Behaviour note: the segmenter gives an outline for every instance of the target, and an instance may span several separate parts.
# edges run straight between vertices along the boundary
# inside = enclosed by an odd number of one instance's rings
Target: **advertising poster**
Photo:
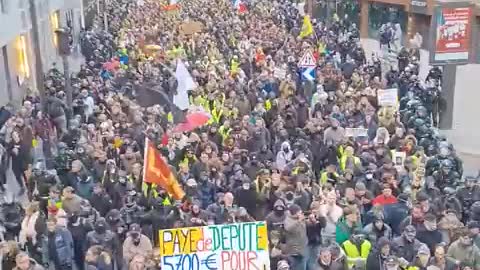
[[[239,223],[183,228],[178,228],[159,231],[161,262],[162,270],[270,270],[268,243],[267,227],[265,222],[248,222],[246,223]]]
[[[471,18],[473,15],[473,9],[470,7],[441,7],[436,10],[436,29],[435,52],[434,61],[466,61],[469,59],[469,55],[471,40]]]

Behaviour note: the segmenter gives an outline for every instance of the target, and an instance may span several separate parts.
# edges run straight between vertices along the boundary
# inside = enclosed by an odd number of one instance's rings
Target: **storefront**
[[[428,48],[428,41],[430,22],[433,6],[433,0],[359,0],[361,13],[361,37],[378,39],[379,35],[379,30],[383,25],[388,24],[395,27],[401,31],[402,41],[402,45],[407,45],[409,41],[418,31],[422,36],[424,41],[421,47]]]

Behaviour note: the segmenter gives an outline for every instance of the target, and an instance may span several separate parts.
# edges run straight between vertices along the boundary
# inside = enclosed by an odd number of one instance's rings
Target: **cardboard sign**
[[[406,157],[406,153],[404,152],[395,151],[392,155],[392,160],[395,166],[400,168],[404,166],[404,164]]]
[[[273,69],[275,70],[274,71],[273,76],[276,78],[281,79],[285,79],[286,77],[287,72],[286,71],[284,68],[277,67]]]
[[[390,88],[392,89],[378,90],[377,95],[377,97],[378,105],[383,106],[388,106],[397,107],[398,103],[398,89],[396,88]]]
[[[202,23],[197,21],[190,21],[188,22],[182,23],[179,27],[180,34],[185,35],[192,35],[196,33],[202,32],[204,27]]]
[[[178,228],[159,231],[160,251],[162,257],[161,268],[168,270],[174,270],[178,269],[187,270],[205,270],[214,269],[223,270],[246,269],[257,269],[266,270],[270,269],[268,240],[266,223],[263,221],[259,222],[253,222],[213,225],[200,227]]]
[[[364,137],[368,136],[368,129],[362,128],[345,128],[345,133],[346,137]]]

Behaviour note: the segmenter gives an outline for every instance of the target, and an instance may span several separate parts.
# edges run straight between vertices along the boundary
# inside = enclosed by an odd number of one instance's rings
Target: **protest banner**
[[[368,129],[362,128],[345,128],[345,136],[348,137],[364,137],[368,136]]]
[[[212,269],[225,270],[270,270],[267,228],[266,223],[262,221],[256,222],[225,224],[198,227],[178,228],[163,230],[159,231],[160,251],[162,257],[161,266],[163,270],[208,270]]]
[[[392,89],[378,90],[377,95],[378,104],[381,106],[388,106],[397,107],[398,103],[398,89],[394,88],[390,88]]]
[[[286,69],[280,67],[276,67],[275,69],[274,67],[274,71],[273,76],[278,79],[285,79],[287,71],[286,70]]]

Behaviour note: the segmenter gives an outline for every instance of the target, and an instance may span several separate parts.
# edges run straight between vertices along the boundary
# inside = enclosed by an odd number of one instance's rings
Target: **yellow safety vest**
[[[173,123],[174,121],[173,115],[172,112],[168,112],[167,116],[167,120],[169,123]]]
[[[357,245],[353,244],[349,239],[342,244],[344,250],[347,257],[347,261],[348,267],[350,270],[354,266],[356,261],[361,260],[365,262],[367,262],[366,261],[371,249],[371,244],[368,240],[364,240],[362,244],[361,243],[360,252],[356,246]]]
[[[231,62],[231,74],[234,75],[232,74],[237,74],[239,71],[239,66],[240,66],[239,62],[238,62],[234,59],[232,59]]]
[[[147,183],[143,182],[142,185],[142,191],[145,197],[149,197],[148,196],[149,185]],[[151,183],[151,193],[153,198],[156,198],[158,196],[158,192],[156,190],[156,184]]]
[[[208,124],[212,124],[214,123],[218,124],[220,121],[223,114],[223,109],[217,110],[215,104],[214,107],[211,112],[211,118],[208,122]]]
[[[271,109],[272,105],[272,104],[270,100],[271,99],[267,99],[265,102],[265,107],[266,111],[269,111]]]
[[[340,164],[340,168],[343,172],[346,168],[346,163],[348,156],[346,155],[342,155],[342,157],[340,159],[339,166]],[[360,166],[361,161],[360,160],[358,157],[354,156],[352,156],[352,157],[354,161],[354,165],[356,166]]]
[[[326,184],[328,180],[328,174],[325,170],[325,172],[322,172],[321,175],[320,179],[320,183],[322,186]],[[334,173],[333,172],[334,176],[338,178],[339,175],[335,172]]]
[[[230,135],[232,129],[230,128],[226,128],[222,125],[219,129],[218,131],[222,137],[223,141],[224,140]]]

